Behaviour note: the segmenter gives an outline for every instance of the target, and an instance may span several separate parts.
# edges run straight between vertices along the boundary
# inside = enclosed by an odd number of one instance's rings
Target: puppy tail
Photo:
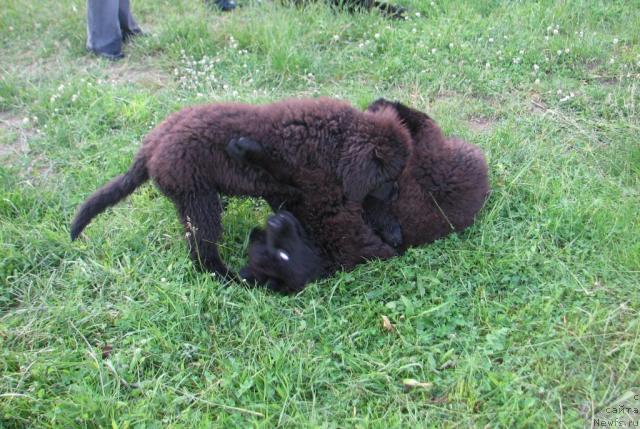
[[[136,157],[131,168],[126,173],[115,178],[92,194],[79,208],[75,217],[71,225],[70,235],[72,240],[75,240],[92,219],[112,205],[114,205],[129,195],[138,187],[149,179],[148,172],[146,166],[146,159],[143,154],[139,153]]]

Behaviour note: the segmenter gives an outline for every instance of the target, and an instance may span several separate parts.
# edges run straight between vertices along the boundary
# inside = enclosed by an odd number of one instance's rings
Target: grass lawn
[[[597,427],[610,405],[624,402],[640,390],[640,9],[638,1],[455,1],[396,0],[411,11],[408,21],[389,21],[375,13],[337,14],[320,2],[303,9],[268,1],[238,0],[242,7],[229,15],[206,9],[201,0],[133,0],[134,15],[149,35],[125,46],[126,59],[115,64],[85,54],[85,2],[81,0],[2,1],[0,8],[0,428],[55,427],[161,428],[248,427]],[[457,135],[483,148],[489,161],[493,194],[472,228],[389,261],[375,261],[313,284],[297,296],[287,297],[220,283],[216,278],[195,271],[188,259],[174,207],[149,184],[95,220],[77,242],[70,243],[68,227],[77,205],[106,180],[126,170],[145,133],[170,113],[188,104],[234,100],[257,102],[322,95],[343,98],[362,108],[379,96],[399,100],[430,113],[449,135]],[[269,210],[262,201],[228,198],[222,256],[236,269],[243,265],[249,229],[264,222]],[[383,315],[395,326],[391,333],[382,328]]]

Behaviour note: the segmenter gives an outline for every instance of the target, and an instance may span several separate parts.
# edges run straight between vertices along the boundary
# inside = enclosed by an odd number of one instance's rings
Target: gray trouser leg
[[[119,22],[122,33],[125,38],[127,35],[131,35],[141,33],[141,29],[140,28],[134,19],[131,12],[130,4],[130,0],[119,0]]]
[[[119,0],[87,0],[87,48],[99,52],[116,55],[121,54],[122,42],[122,35],[119,20]]]

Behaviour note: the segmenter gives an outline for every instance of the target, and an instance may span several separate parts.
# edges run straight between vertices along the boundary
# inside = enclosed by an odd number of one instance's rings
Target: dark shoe
[[[214,5],[222,11],[225,11],[223,12],[234,10],[237,6],[235,0],[205,0],[205,3],[209,5]]]
[[[132,39],[136,37],[147,37],[149,34],[139,29],[131,31],[122,31],[122,36],[123,42],[127,43],[128,42]]]
[[[90,52],[100,57],[107,59],[111,61],[117,61],[124,58],[124,54],[121,52],[115,54],[104,52],[98,51],[93,49],[89,49],[89,53]]]

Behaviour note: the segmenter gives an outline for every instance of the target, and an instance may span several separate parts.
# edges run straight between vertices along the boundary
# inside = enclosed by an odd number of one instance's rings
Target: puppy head
[[[411,134],[414,156],[418,161],[411,162],[403,174],[413,179],[430,198],[437,200],[439,212],[446,211],[448,222],[460,230],[473,223],[475,215],[482,207],[489,193],[488,166],[482,151],[477,147],[457,138],[445,138],[436,123],[426,114],[397,102],[391,102],[384,99],[378,99],[368,107],[367,111],[376,112],[386,109],[393,109]]]
[[[324,271],[324,265],[319,251],[308,238],[301,224],[290,212],[281,211],[269,217],[265,229],[254,229],[250,235],[249,254],[249,264],[241,270],[240,275],[245,279],[281,293],[294,293],[302,290],[307,283],[320,277]]]
[[[364,112],[365,119],[355,130],[349,138],[338,169],[339,174],[342,179],[345,197],[350,201],[360,202],[375,189],[387,182],[393,182],[397,180],[403,170],[412,150],[411,136],[395,110],[389,107],[384,106],[377,110]]]

